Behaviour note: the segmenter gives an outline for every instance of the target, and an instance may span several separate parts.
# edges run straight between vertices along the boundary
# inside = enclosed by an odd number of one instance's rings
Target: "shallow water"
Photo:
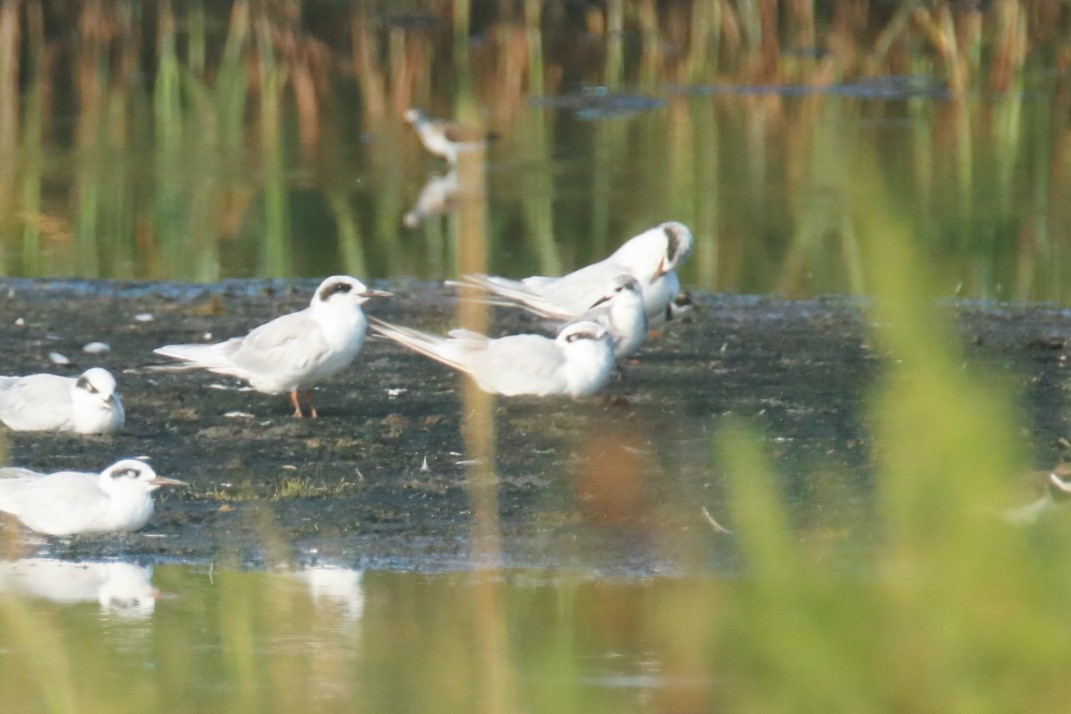
[[[573,571],[454,572],[435,575],[394,571],[361,571],[322,565],[297,569],[254,572],[162,563],[120,574],[118,562],[66,562],[39,559],[0,563],[0,686],[7,711],[28,711],[47,703],[78,703],[81,711],[127,710],[210,711],[471,711],[491,705],[493,711],[639,711],[685,703],[690,708],[712,701],[713,673],[695,670],[678,643],[666,640],[667,601],[713,595],[715,584],[703,578],[604,579]],[[56,671],[67,676],[50,682]]]

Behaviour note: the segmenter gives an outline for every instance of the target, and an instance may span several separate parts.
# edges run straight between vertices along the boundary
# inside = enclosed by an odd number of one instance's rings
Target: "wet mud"
[[[127,428],[117,435],[92,437],[0,431],[8,463],[43,470],[98,470],[124,456],[147,456],[159,473],[191,483],[160,495],[154,519],[141,533],[59,539],[31,535],[4,519],[7,555],[47,554],[72,558],[124,557],[141,561],[213,562],[244,567],[324,561],[349,566],[435,571],[473,567],[474,497],[481,477],[466,446],[459,377],[448,369],[383,340],[370,339],[352,367],[315,390],[320,419],[294,419],[286,396],[243,391],[238,381],[202,372],[149,372],[157,345],[239,335],[268,318],[306,306],[317,281],[235,281],[206,286],[104,282],[1,280],[0,285],[0,374],[46,371],[72,375],[97,364],[116,373],[127,412]],[[729,416],[742,417],[759,428],[787,499],[798,516],[819,528],[826,515],[869,499],[871,472],[865,398],[881,372],[882,357],[871,342],[866,313],[851,299],[790,300],[697,293],[697,308],[644,346],[600,396],[583,399],[495,399],[493,518],[480,517],[479,528],[507,567],[561,567],[600,573],[655,573],[682,568],[733,569],[737,558],[734,538],[716,532],[705,515],[728,520],[723,472],[715,457],[714,435]],[[1022,433],[1038,465],[1058,458],[1058,439],[1067,434],[1066,359],[1071,312],[1040,306],[959,304],[934,307],[952,316],[968,359],[984,363],[992,379],[1005,380],[1020,398]],[[456,299],[440,285],[394,282],[380,285],[398,297],[368,303],[367,312],[391,321],[442,333],[454,324]],[[545,331],[539,320],[518,311],[495,309],[494,333]],[[97,340],[112,349],[89,355],[81,347]],[[825,504],[831,481],[843,500]],[[58,367],[48,355],[62,353],[72,364]]]

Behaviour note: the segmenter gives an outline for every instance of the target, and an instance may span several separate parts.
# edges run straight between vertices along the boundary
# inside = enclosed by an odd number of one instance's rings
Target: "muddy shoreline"
[[[71,558],[123,557],[141,561],[217,562],[242,567],[319,562],[358,567],[437,571],[472,567],[472,468],[464,443],[458,378],[450,371],[385,341],[370,339],[352,367],[316,391],[320,420],[293,420],[286,398],[238,390],[238,382],[201,372],[145,372],[156,345],[239,335],[268,318],[306,305],[317,281],[227,281],[212,285],[3,279],[0,283],[0,374],[77,373],[91,365],[105,366],[117,375],[128,415],[126,430],[114,436],[88,437],[0,432],[9,463],[41,470],[101,468],[124,456],[148,456],[158,472],[191,482],[158,500],[157,514],[145,530],[135,535],[42,539],[5,524],[7,555],[47,554]],[[844,482],[865,502],[871,476],[864,396],[880,369],[859,304],[847,299],[790,300],[697,293],[697,310],[646,345],[599,397],[583,400],[497,399],[495,440],[502,563],[508,567],[563,567],[599,573],[651,574],[684,568],[733,569],[738,559],[732,537],[716,537],[698,511],[725,514],[723,479],[713,454],[713,435],[726,415],[744,416],[761,426],[788,500],[799,517],[815,523],[816,474]],[[962,303],[934,308],[953,312],[969,359],[985,362],[1020,397],[1022,435],[1038,465],[1058,458],[1057,440],[1067,434],[1065,369],[1071,312],[1046,306]],[[452,324],[456,304],[447,289],[435,284],[396,281],[377,285],[399,296],[369,304],[367,312],[391,321],[440,332]],[[517,311],[496,310],[496,333],[542,330],[536,319]],[[112,349],[100,355],[85,354],[83,344],[105,341]],[[53,351],[72,360],[63,368],[49,361]]]

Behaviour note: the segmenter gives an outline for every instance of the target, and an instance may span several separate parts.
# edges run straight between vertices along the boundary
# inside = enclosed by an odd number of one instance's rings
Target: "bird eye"
[[[127,468],[114,473],[113,476],[117,478],[126,478],[135,479],[139,477],[140,473],[133,469]]]
[[[343,293],[350,292],[352,288],[351,284],[345,283],[338,283],[333,287],[333,292],[338,293]]]
[[[84,390],[91,394],[95,394],[99,391],[89,380],[84,377],[80,377],[76,383],[76,387]]]

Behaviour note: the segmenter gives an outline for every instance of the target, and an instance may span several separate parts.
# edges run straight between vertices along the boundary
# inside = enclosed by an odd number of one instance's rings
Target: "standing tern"
[[[389,297],[391,293],[367,288],[361,281],[349,276],[333,276],[324,280],[317,289],[309,307],[297,312],[284,315],[256,328],[244,336],[209,345],[193,344],[169,345],[153,350],[157,354],[184,361],[182,365],[155,367],[165,369],[201,369],[245,380],[256,390],[270,395],[289,391],[295,417],[302,418],[299,390],[304,390],[312,418],[318,417],[313,401],[311,387],[339,372],[351,364],[363,345],[367,329],[367,319],[360,305],[373,297]]]
[[[415,129],[421,142],[429,152],[446,159],[456,166],[459,152],[478,150],[486,147],[488,142],[497,138],[496,134],[448,120],[432,119],[424,109],[412,108],[405,112],[404,117]]]
[[[113,374],[102,368],[91,368],[76,378],[47,374],[37,374],[21,377],[0,377],[0,420],[13,431],[60,431],[93,434],[109,433],[121,429],[125,422],[125,413]]]
[[[514,335],[495,339],[464,329],[453,329],[446,339],[413,329],[395,325],[373,318],[371,327],[375,332],[423,355],[469,375],[483,391],[508,396],[524,395],[545,396],[553,395],[588,396],[598,391],[607,383],[614,365],[614,346],[609,332],[601,325],[588,321],[576,322],[564,327],[556,339],[530,334]]]
[[[0,468],[0,511],[13,515],[32,530],[49,535],[64,536],[96,532],[137,531],[147,523],[154,511],[152,492],[164,485],[186,485],[183,481],[158,476],[148,464],[132,459],[123,459],[98,474],[83,472],[65,471],[46,475],[28,469],[8,467]]]
[[[694,238],[687,226],[677,222],[667,222],[646,231],[628,240],[607,258],[561,277],[533,276],[519,280],[476,274],[463,276],[464,283],[481,287],[495,294],[539,314],[545,314],[550,310],[568,315],[574,319],[580,318],[600,296],[606,284],[620,274],[627,273],[636,278],[641,285],[647,317],[654,322],[664,321],[670,302],[680,293],[680,281],[674,270],[690,256],[694,246]]]

